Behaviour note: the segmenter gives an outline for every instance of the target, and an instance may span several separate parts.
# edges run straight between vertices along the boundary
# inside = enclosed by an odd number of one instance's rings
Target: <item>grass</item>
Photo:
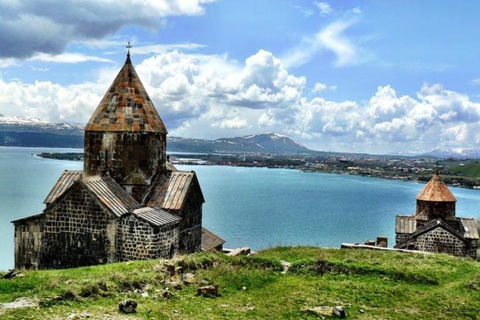
[[[277,247],[249,257],[228,257],[222,254],[203,253],[177,258],[171,262],[185,271],[195,274],[196,283],[178,290],[170,289],[176,295],[170,299],[162,298],[161,293],[171,279],[164,266],[166,261],[138,261],[64,270],[24,271],[25,277],[8,280],[0,280],[0,303],[10,302],[19,297],[37,297],[40,302],[39,308],[0,310],[0,319],[64,319],[73,313],[79,315],[84,311],[95,319],[318,319],[316,315],[304,311],[305,307],[342,305],[351,319],[480,319],[480,263],[471,260],[441,255],[418,255],[390,252],[326,249],[310,247]],[[203,283],[217,284],[222,296],[213,298],[196,297],[196,289]],[[132,299],[138,302],[137,314],[125,315],[118,311],[118,303],[126,299]],[[292,264],[287,274],[282,274],[281,260],[288,261]],[[140,292],[149,292],[149,297],[142,297]]]
[[[459,165],[449,168],[450,170],[451,171],[459,175],[462,175],[476,177],[480,177],[480,163],[477,161],[473,162],[468,162],[461,166]]]

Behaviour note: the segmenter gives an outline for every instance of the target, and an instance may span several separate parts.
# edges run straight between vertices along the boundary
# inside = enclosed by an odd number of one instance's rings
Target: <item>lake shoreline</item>
[[[243,163],[235,162],[236,163],[226,162],[208,162],[207,160],[187,158],[177,158],[171,162],[175,165],[210,166],[244,167],[249,168],[249,167],[275,169],[285,169],[296,170],[308,173],[317,173],[343,175],[355,176],[359,176],[367,178],[373,178],[391,180],[416,182],[424,184],[429,181],[425,179],[419,179],[419,177],[414,175],[386,175],[379,173],[375,175],[367,174],[357,170],[339,171],[335,170],[331,171],[327,170],[323,171],[317,168],[312,170],[311,168],[303,166],[283,165],[271,166],[258,163],[247,162]],[[42,153],[34,155],[38,157],[57,160],[70,161],[83,161],[83,153]],[[449,183],[447,180],[446,184],[450,187],[469,189],[476,190],[480,190],[480,187],[474,187]],[[176,157],[178,155],[187,155],[184,153],[178,153],[172,152],[172,157]],[[202,154],[192,153],[191,155],[205,156],[209,154]],[[433,169],[431,173],[433,175]]]

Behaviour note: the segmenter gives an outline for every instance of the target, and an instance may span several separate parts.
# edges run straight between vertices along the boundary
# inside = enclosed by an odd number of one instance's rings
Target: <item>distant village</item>
[[[436,170],[440,171],[446,184],[458,187],[480,189],[480,178],[475,174],[471,174],[472,168],[480,167],[478,159],[468,160],[425,158],[407,158],[367,155],[334,155],[309,156],[295,155],[261,154],[233,154],[217,155],[211,154],[185,155],[178,154],[170,156],[173,164],[201,165],[217,165],[295,169],[307,172],[312,172],[355,175],[398,180],[427,182]]]

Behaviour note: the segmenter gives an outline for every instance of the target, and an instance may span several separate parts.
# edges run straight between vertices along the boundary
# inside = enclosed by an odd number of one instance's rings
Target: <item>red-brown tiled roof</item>
[[[442,182],[438,173],[439,172],[435,172],[434,176],[432,178],[423,189],[416,197],[417,200],[427,201],[442,202],[455,202],[457,201],[444,182]]]
[[[150,132],[167,133],[166,128],[136,72],[128,55],[125,63],[85,127],[85,131],[138,132]]]

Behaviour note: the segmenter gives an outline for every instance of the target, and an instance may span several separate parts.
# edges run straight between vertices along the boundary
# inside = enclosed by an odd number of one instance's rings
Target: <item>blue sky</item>
[[[479,146],[480,137],[480,71],[478,38],[480,3],[473,1],[378,1],[210,0],[82,1],[76,0],[39,2],[32,0],[0,0],[0,113],[9,116],[37,117],[51,121],[86,122],[124,61],[127,41],[133,42],[132,59],[171,135],[211,139],[272,131],[286,134],[313,149],[329,151],[348,151],[377,153],[404,152],[418,153],[446,147],[466,148]]]

